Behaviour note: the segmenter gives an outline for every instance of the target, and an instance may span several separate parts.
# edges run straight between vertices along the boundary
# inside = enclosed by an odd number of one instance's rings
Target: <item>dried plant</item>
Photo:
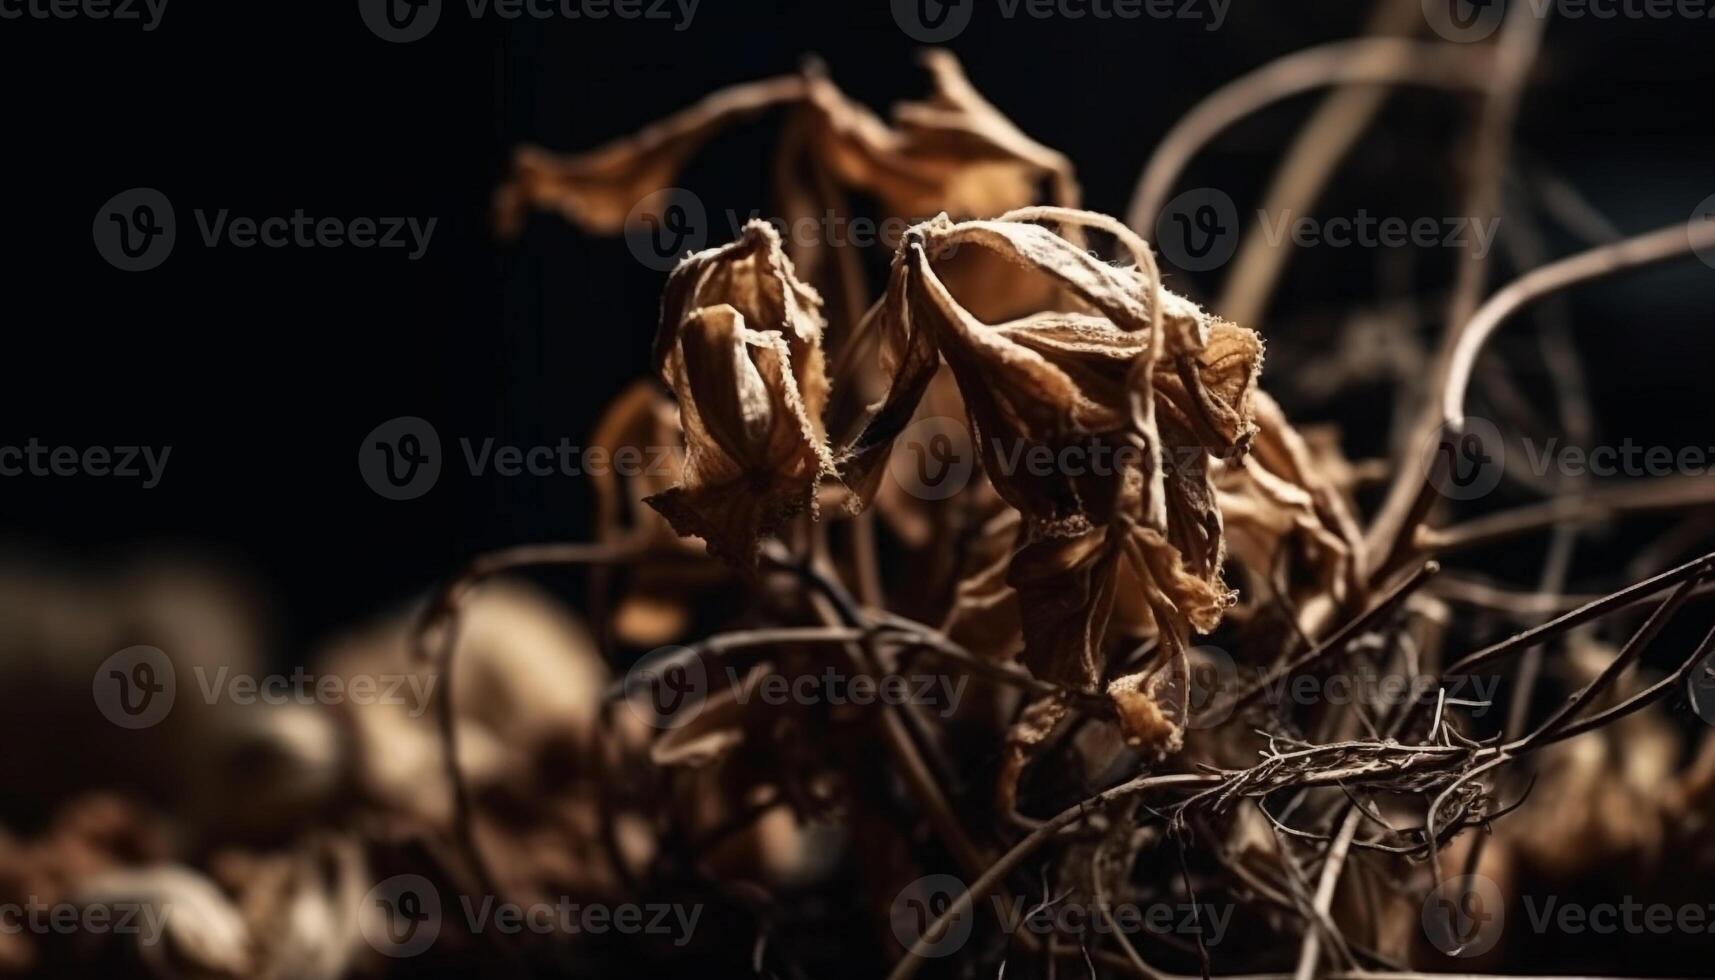
[[[755,976],[812,976],[842,966],[838,949],[907,980],[955,925],[975,917],[977,933],[950,961],[956,975],[1407,977],[1433,955],[1416,923],[1427,894],[1474,868],[1499,882],[1574,881],[1624,865],[1631,880],[1671,878],[1679,860],[1715,870],[1715,737],[1685,761],[1668,707],[1715,648],[1715,628],[1660,676],[1638,666],[1695,599],[1715,589],[1715,553],[1661,572],[1684,539],[1640,560],[1635,582],[1606,595],[1570,596],[1560,558],[1534,594],[1514,594],[1442,565],[1475,545],[1550,529],[1567,549],[1577,528],[1624,512],[1707,506],[1715,493],[1671,484],[1574,494],[1456,524],[1435,495],[1441,431],[1457,434],[1482,345],[1526,303],[1580,282],[1682,255],[1715,235],[1673,227],[1542,265],[1483,302],[1483,264],[1460,266],[1440,353],[1401,384],[1418,435],[1382,468],[1347,461],[1337,430],[1296,426],[1268,389],[1262,325],[1223,320],[1228,305],[1261,317],[1283,259],[1240,256],[1240,295],[1207,309],[1168,288],[1145,234],[1185,162],[1220,129],[1288,92],[1336,88],[1276,179],[1271,199],[1310,202],[1379,107],[1370,84],[1480,90],[1469,197],[1476,214],[1498,210],[1510,128],[1542,27],[1517,7],[1494,45],[1463,48],[1378,37],[1298,54],[1223,89],[1193,112],[1146,167],[1128,223],[1082,208],[1071,163],[1025,135],[977,92],[950,53],[926,56],[933,94],[880,117],[841,93],[822,66],[718,92],[629,138],[569,156],[523,147],[495,200],[498,229],[516,237],[532,211],[550,211],[597,235],[617,235],[715,133],[773,108],[785,115],[774,178],[780,217],[849,212],[860,195],[909,224],[873,291],[852,248],[784,238],[765,220],[679,262],[665,282],[650,379],[627,388],[596,426],[592,446],[662,448],[662,467],[597,477],[593,543],[528,545],[475,558],[410,621],[394,617],[327,652],[329,673],[414,669],[440,681],[432,718],[372,707],[329,717],[272,716],[242,737],[267,753],[274,804],[317,829],[312,836],[233,818],[269,842],[178,856],[132,811],[99,802],[66,811],[36,840],[1,839],[0,899],[22,888],[84,902],[117,895],[187,910],[142,965],[162,975],[336,977],[376,965],[360,945],[361,893],[385,871],[425,874],[465,895],[608,900],[666,893],[718,905],[744,930]],[[985,899],[1014,897],[1036,912],[1079,901],[1108,916],[1119,901],[1198,901],[1216,895],[1239,907],[1254,938],[1238,946],[1139,944],[1117,927],[1078,940],[992,926]],[[765,689],[831,672],[876,683],[913,672],[948,678],[970,692],[937,714],[912,701],[866,705],[763,698]],[[922,461],[919,426],[947,421],[973,450],[971,480],[947,495],[911,495],[896,468]],[[1368,669],[1405,679],[1422,698],[1280,703],[1282,685]],[[558,975],[563,949],[527,938],[465,936],[453,948],[523,974]],[[587,627],[530,588],[490,580],[561,564],[588,570]],[[636,687],[680,670],[707,680],[688,718],[627,711]],[[941,873],[963,884],[904,936],[889,913],[912,883]],[[1462,681],[1510,672],[1517,690],[1499,726]],[[33,969],[48,951],[0,934],[0,971]],[[625,678],[610,676],[616,657],[679,642]],[[1496,620],[1536,625],[1460,657]],[[1360,507],[1359,483],[1390,476],[1381,507]],[[1340,391],[1344,367],[1294,390]],[[654,968],[682,953],[648,948],[627,954]],[[1568,693],[1555,701],[1537,691],[1544,676]]]

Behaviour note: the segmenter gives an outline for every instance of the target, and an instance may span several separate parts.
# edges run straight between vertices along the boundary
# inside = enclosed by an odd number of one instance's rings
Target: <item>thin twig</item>
[[[641,549],[633,540],[608,543],[567,543],[526,545],[482,554],[471,560],[462,572],[443,584],[424,609],[413,629],[411,649],[416,660],[435,664],[440,688],[436,714],[443,759],[443,770],[452,794],[452,837],[487,895],[501,896],[498,883],[475,838],[472,797],[459,760],[459,739],[455,700],[454,665],[463,603],[472,589],[482,581],[507,572],[537,567],[623,563],[636,557]],[[438,623],[442,629],[442,641],[438,649],[431,649],[430,637]]]
[[[1715,557],[1714,552],[1650,578],[1619,590],[1539,625],[1465,656],[1448,667],[1444,673],[1445,677],[1458,677],[1587,622],[1630,604],[1634,600],[1650,596],[1700,574]]]
[[[1231,712],[1247,705],[1285,679],[1313,666],[1328,657],[1336,655],[1354,638],[1372,627],[1438,572],[1440,567],[1437,562],[1428,562],[1376,600],[1371,606],[1319,645],[1287,663],[1279,665],[1235,696],[1229,704],[1210,709],[1211,714],[1216,710]]]

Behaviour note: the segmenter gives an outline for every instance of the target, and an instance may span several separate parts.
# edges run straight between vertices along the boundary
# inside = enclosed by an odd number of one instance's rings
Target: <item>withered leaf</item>
[[[945,211],[957,217],[991,217],[1036,201],[1044,178],[1052,182],[1051,196],[1059,204],[1075,206],[1078,192],[1070,163],[1062,155],[1030,139],[975,91],[953,54],[939,50],[927,52],[924,59],[936,89],[928,100],[895,106],[893,127],[845,96],[821,72],[811,72],[806,80],[811,140],[816,155],[842,185],[878,197],[890,215],[914,219]]]
[[[730,86],[634,134],[585,153],[558,155],[530,145],[516,150],[511,175],[496,193],[496,226],[505,237],[516,236],[529,209],[551,210],[591,232],[610,235],[622,232],[627,215],[648,196],[672,184],[689,158],[719,131],[775,106],[796,107],[776,166],[786,217],[799,217],[817,206],[846,210],[836,188],[873,195],[893,217],[919,219],[944,210],[961,217],[989,217],[1037,201],[1041,182],[1048,181],[1050,200],[1067,207],[1077,205],[1079,192],[1072,166],[1064,156],[1030,139],[975,90],[952,53],[936,50],[923,57],[935,88],[927,100],[896,106],[892,125],[841,93],[818,63],[809,63],[800,74]],[[799,178],[794,157],[810,156],[811,179]]]
[[[646,197],[673,184],[686,160],[722,128],[778,105],[797,101],[803,97],[803,81],[795,76],[786,76],[727,88],[641,131],[585,153],[560,156],[534,146],[522,146],[515,152],[511,174],[495,195],[496,228],[504,238],[519,234],[525,215],[531,209],[554,210],[573,223],[595,233],[611,235],[622,233],[627,216]]]

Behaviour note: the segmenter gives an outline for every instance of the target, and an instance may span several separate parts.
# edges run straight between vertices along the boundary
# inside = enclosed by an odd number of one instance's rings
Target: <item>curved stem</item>
[[[1469,46],[1388,38],[1337,42],[1310,48],[1282,58],[1235,79],[1202,100],[1164,136],[1142,173],[1125,221],[1136,232],[1148,238],[1165,201],[1188,164],[1198,151],[1229,126],[1261,109],[1291,97],[1331,85],[1354,84],[1416,85],[1453,90],[1480,89],[1485,85],[1483,66],[1490,60],[1487,51]]]
[[[1715,221],[1689,225],[1679,223],[1611,244],[1594,248],[1536,269],[1511,283],[1480,307],[1456,337],[1441,397],[1441,422],[1455,426],[1463,417],[1466,394],[1476,359],[1490,337],[1512,316],[1533,301],[1571,286],[1687,255],[1704,248],[1715,247]]]
[[[533,567],[622,563],[635,557],[641,549],[634,540],[610,544],[572,543],[527,545],[482,554],[473,559],[462,572],[443,584],[421,614],[413,630],[412,653],[419,662],[432,662],[438,671],[440,691],[435,710],[443,756],[443,769],[452,794],[452,837],[484,892],[499,898],[502,893],[475,837],[471,793],[458,759],[459,742],[455,700],[454,667],[462,605],[472,588],[484,580],[509,571]],[[438,623],[442,626],[441,644],[431,651],[430,637]]]
[[[1516,4],[1508,11],[1485,83],[1485,97],[1476,122],[1463,216],[1473,222],[1487,221],[1499,213],[1511,135],[1529,68],[1534,63],[1547,22],[1527,4]],[[1424,466],[1420,477],[1413,465],[1400,468],[1366,537],[1367,575],[1386,574],[1426,517],[1434,501],[1428,477],[1433,471]],[[1488,284],[1488,258],[1469,243],[1455,269],[1455,277],[1433,379],[1446,379],[1452,351],[1475,312]],[[1425,404],[1416,423],[1406,431],[1408,441],[1400,448],[1409,463],[1422,466],[1414,455],[1436,430],[1432,407]],[[1427,402],[1438,388],[1431,386]]]
[[[1269,215],[1301,214],[1313,206],[1336,170],[1375,119],[1391,93],[1391,87],[1351,83],[1332,90],[1297,133],[1274,174],[1264,197],[1262,213]],[[1276,247],[1263,222],[1251,223],[1213,307],[1227,319],[1246,326],[1261,323],[1270,297],[1292,253],[1289,240]],[[1371,19],[1366,33],[1373,37],[1415,34],[1425,21],[1419,0],[1381,0]]]
[[[1509,318],[1534,301],[1574,285],[1692,254],[1699,249],[1715,247],[1715,221],[1689,226],[1678,224],[1577,254],[1535,270],[1509,284],[1481,306],[1463,328],[1453,333],[1438,406],[1432,407],[1420,425],[1417,444],[1405,460],[1371,532],[1371,554],[1390,556],[1375,572],[1380,575],[1413,552],[1414,537],[1436,494],[1431,479],[1438,455],[1435,431],[1458,432],[1474,364],[1485,343]]]

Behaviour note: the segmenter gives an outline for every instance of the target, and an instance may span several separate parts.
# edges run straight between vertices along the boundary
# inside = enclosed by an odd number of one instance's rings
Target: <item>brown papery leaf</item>
[[[657,365],[679,402],[687,450],[681,484],[647,499],[680,534],[704,537],[711,552],[741,567],[753,567],[761,538],[810,505],[818,482],[834,470],[819,418],[828,393],[821,349],[820,296],[797,280],[772,226],[753,220],[739,241],[686,258],[668,282],[656,344]]]
[[[744,741],[747,706],[751,704],[756,688],[775,671],[770,664],[757,664],[752,667],[738,684],[713,695],[704,703],[694,719],[665,733],[650,746],[651,762],[660,767],[701,767],[717,761]]]
[[[773,107],[802,99],[804,88],[801,78],[785,76],[727,88],[639,132],[584,153],[559,156],[535,146],[522,146],[515,152],[512,173],[495,195],[495,222],[501,237],[513,238],[521,231],[525,214],[532,209],[553,210],[571,222],[596,234],[619,235],[632,209],[647,196],[672,185],[687,159],[721,129]]]
[[[1078,191],[1071,165],[1064,156],[1030,139],[976,92],[952,53],[936,50],[924,55],[936,89],[927,101],[896,105],[892,127],[861,105],[848,99],[819,71],[809,73],[807,94],[813,151],[842,185],[876,196],[892,216],[922,219],[943,210],[957,217],[990,217],[1038,201],[1041,181],[1052,181],[1051,198],[1060,205],[1076,206]]]
[[[1076,206],[1079,192],[1072,166],[1065,156],[1030,139],[976,91],[951,52],[936,50],[923,57],[935,87],[928,100],[896,106],[892,126],[839,91],[819,64],[811,63],[800,73],[728,87],[634,134],[587,152],[561,155],[528,144],[515,151],[511,175],[495,193],[495,223],[502,237],[516,237],[529,210],[550,210],[594,234],[621,234],[629,213],[648,196],[673,184],[689,158],[719,131],[778,106],[798,106],[776,166],[785,218],[801,217],[817,206],[846,211],[833,185],[878,197],[891,216],[915,219],[946,210],[957,216],[991,216],[1038,201],[1040,183],[1050,182],[1049,199],[1062,206]],[[794,157],[809,155],[814,178],[807,182],[793,176]]]

